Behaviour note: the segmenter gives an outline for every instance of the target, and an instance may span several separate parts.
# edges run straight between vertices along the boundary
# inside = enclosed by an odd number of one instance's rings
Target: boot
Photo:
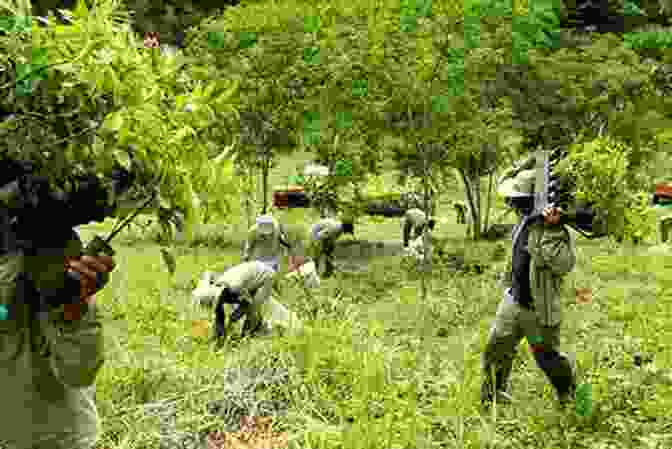
[[[544,353],[535,353],[535,358],[539,367],[544,371],[547,377],[555,389],[559,405],[563,407],[574,400],[574,395],[576,388],[576,378],[575,374],[576,370],[574,357],[554,351],[549,351]]]
[[[493,400],[500,404],[511,404],[512,398],[507,390],[506,381],[502,378],[504,377],[502,372],[498,372],[496,375],[495,388],[492,387],[492,383],[486,379],[481,386],[481,405],[485,410],[489,410]]]
[[[575,401],[576,383],[573,381],[567,391],[561,393],[557,391],[558,404],[561,409],[565,409]]]
[[[512,402],[512,398],[508,391],[508,380],[511,369],[512,363],[508,363],[504,366],[500,366],[495,369],[495,386],[493,387],[490,374],[488,369],[484,370],[484,380],[481,389],[481,404],[484,410],[488,410],[494,399],[497,403],[504,404]]]
[[[249,309],[249,303],[245,302],[240,303],[231,305],[233,309],[230,318],[232,323],[236,323],[245,315],[246,315]]]
[[[566,356],[569,363],[572,375],[570,383],[569,388],[564,391],[557,391],[558,402],[561,408],[564,408],[575,401],[575,397],[577,385],[576,380],[576,374],[577,370],[576,365],[576,360],[573,354],[567,354]]]
[[[252,322],[249,318],[245,320],[242,331],[242,336],[255,337],[260,337],[267,336],[271,334],[271,329],[263,320],[259,320],[256,326],[253,327]]]

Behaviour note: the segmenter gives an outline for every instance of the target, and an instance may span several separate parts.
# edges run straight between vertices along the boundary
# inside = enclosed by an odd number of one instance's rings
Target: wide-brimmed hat
[[[274,218],[270,215],[261,215],[256,218],[256,223],[259,234],[265,235],[269,235],[273,233],[274,229],[275,222]]]
[[[521,170],[516,176],[502,180],[498,188],[498,194],[503,197],[508,198],[530,197],[534,195],[536,175],[536,170],[530,169],[532,170]]]

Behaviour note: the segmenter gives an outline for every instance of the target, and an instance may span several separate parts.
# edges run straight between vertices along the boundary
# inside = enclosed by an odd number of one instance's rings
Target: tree
[[[176,58],[157,58],[154,49],[141,49],[127,30],[127,17],[124,11],[118,11],[114,2],[100,2],[92,14],[81,1],[73,13],[72,25],[33,26],[31,33],[10,33],[0,38],[1,92],[0,108],[10,114],[0,127],[0,154],[33,160],[53,183],[66,186],[75,172],[104,173],[117,163],[130,168],[131,160],[126,150],[130,145],[134,145],[133,157],[143,168],[135,187],[136,193],[159,193],[162,206],[185,210],[187,235],[199,219],[199,211],[194,202],[196,187],[208,178],[203,168],[210,164],[206,141],[210,128],[236,115],[233,101],[237,88],[227,80],[207,82],[198,90],[189,86],[198,76],[198,66],[192,68],[193,76],[184,75],[182,81],[175,75],[182,62]],[[181,110],[188,97],[194,105],[193,113]],[[165,97],[176,98],[176,107],[166,106]],[[218,180],[224,186],[231,180],[221,176]]]
[[[326,53],[315,54],[316,31],[311,31],[310,10],[296,20],[297,5],[274,6],[270,12],[267,5],[251,5],[246,9],[224,14],[220,19],[207,21],[197,32],[186,51],[188,57],[207,60],[213,71],[240,79],[243,105],[240,124],[230,129],[230,133],[240,133],[246,145],[241,145],[239,160],[259,161],[263,178],[272,166],[271,162],[276,150],[289,151],[298,146],[315,150],[316,160],[329,166],[334,174],[338,161],[345,160],[352,162],[353,172],[348,176],[330,177],[324,188],[342,190],[352,183],[365,183],[368,169],[376,169],[377,156],[357,136],[359,128],[350,126],[357,120],[351,113],[359,102],[351,90],[343,90],[345,77],[357,77],[357,71],[361,72],[363,64],[354,73],[346,71],[346,67],[332,68],[323,58],[322,63],[316,63],[315,56],[326,57]],[[275,20],[271,22],[262,19],[270,13]],[[334,83],[323,83],[331,76],[336,76]],[[255,148],[255,152],[242,153],[251,145]],[[330,44],[342,45],[346,42],[331,40]],[[331,196],[340,199],[341,195],[332,192]],[[216,45],[207,44],[209,37]]]
[[[438,4],[434,9],[406,6],[401,20],[384,9],[361,4],[347,14],[335,6],[317,5],[311,8],[300,2],[267,7],[252,5],[242,10],[228,11],[208,29],[221,32],[221,48],[205,52],[222,72],[238,74],[247,80],[246,91],[274,94],[273,103],[289,129],[297,130],[299,144],[314,150],[319,161],[328,165],[345,158],[353,163],[352,180],[330,178],[333,196],[347,204],[346,186],[363,181],[368,173],[376,174],[387,152],[385,140],[399,139],[404,159],[418,153],[419,144],[449,148],[438,172],[447,174],[453,168],[465,185],[465,195],[472,217],[473,238],[478,238],[488,220],[490,199],[481,200],[491,190],[498,165],[541,147],[567,149],[577,141],[585,141],[608,131],[633,149],[631,170],[637,170],[658,141],[666,106],[653,104],[650,86],[650,66],[639,64],[636,53],[620,44],[622,36],[606,34],[582,48],[559,48],[558,7],[550,1],[531,4],[522,15],[505,2],[493,1],[466,3],[463,16],[459,4]],[[258,19],[269,13],[275,20],[262,24]],[[428,113],[431,101],[445,105]],[[482,176],[489,176],[488,187],[481,189]]]
[[[644,64],[633,50],[619,45],[618,36],[607,34],[578,51],[563,50],[548,54],[532,51],[529,66],[503,70],[500,79],[500,93],[512,98],[516,126],[520,128],[524,137],[523,154],[540,146],[552,149],[560,148],[565,157],[573,160],[578,153],[588,163],[592,164],[596,161],[583,144],[596,143],[595,149],[610,147],[618,141],[618,151],[624,159],[631,182],[621,184],[618,172],[597,170],[589,177],[577,176],[577,173],[587,173],[589,169],[571,172],[567,166],[564,174],[577,190],[586,191],[598,185],[618,186],[618,191],[608,190],[615,197],[608,202],[604,196],[592,196],[595,208],[608,211],[610,235],[623,237],[626,231],[625,222],[640,220],[633,215],[639,212],[637,191],[648,188],[645,174],[652,168],[650,162],[655,154],[663,150],[661,137],[669,126],[669,103],[658,97],[654,71],[648,64]]]
[[[274,126],[268,113],[256,111],[241,113],[240,125],[241,129],[241,145],[237,147],[239,149],[236,159],[241,164],[259,169],[261,173],[262,192],[262,213],[266,214],[267,210],[269,189],[268,182],[270,171],[275,165],[274,158],[278,149],[292,149],[289,131],[285,129],[279,129]]]

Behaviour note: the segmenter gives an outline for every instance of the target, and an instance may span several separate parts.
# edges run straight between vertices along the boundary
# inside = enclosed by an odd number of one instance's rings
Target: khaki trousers
[[[499,391],[506,392],[514,358],[517,352],[518,346],[523,337],[527,338],[538,366],[542,369],[557,391],[559,396],[567,395],[575,385],[574,364],[573,357],[559,352],[560,340],[560,326],[546,327],[539,324],[535,311],[518,305],[507,289],[498,308],[494,323],[491,328],[485,350],[482,357],[482,365],[484,377],[481,394],[482,401],[491,400],[495,393]]]

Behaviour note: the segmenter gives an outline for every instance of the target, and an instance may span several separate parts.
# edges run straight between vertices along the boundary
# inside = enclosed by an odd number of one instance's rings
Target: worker
[[[342,222],[338,220],[330,218],[324,218],[312,226],[311,231],[310,255],[318,268],[319,269],[320,260],[324,258],[325,262],[324,277],[327,278],[333,275],[334,269],[333,258],[333,254],[335,250],[335,241],[344,233],[349,233],[354,235],[354,223],[349,220]]]
[[[505,281],[506,289],[490,330],[482,360],[483,378],[481,390],[481,404],[487,410],[492,401],[509,402],[508,382],[520,340],[526,337],[537,364],[550,381],[556,392],[559,403],[564,406],[574,400],[576,385],[574,358],[560,351],[561,305],[561,287],[563,279],[576,265],[575,241],[566,226],[560,223],[560,210],[555,207],[546,208],[538,221],[526,224],[534,208],[535,170],[523,170],[509,178],[505,178],[497,191],[506,199],[507,204],[518,212],[521,221],[514,230],[512,253],[512,258]]]
[[[272,267],[274,271],[278,271],[281,257],[283,252],[283,248],[292,251],[293,247],[288,238],[284,226],[276,219],[270,215],[262,215],[257,217],[255,223],[248,232],[247,238],[244,244],[242,256],[242,262],[247,262],[255,260],[265,263]]]
[[[428,220],[425,213],[421,210],[416,208],[407,210],[402,220],[403,246],[406,250],[411,239],[415,240],[423,234],[425,226],[431,231],[435,226],[435,219],[431,218]],[[414,233],[413,237],[410,236]]]
[[[467,211],[465,203],[462,201],[454,201],[453,206],[454,209],[456,213],[457,218],[456,220],[457,224],[466,224],[467,215],[466,213]]]
[[[233,308],[230,318],[230,323],[235,323],[244,317],[245,320],[242,331],[243,336],[249,336],[268,335],[272,329],[264,322],[262,315],[262,306],[270,299],[275,271],[270,265],[257,261],[251,261],[234,266],[212,280],[212,284],[220,288],[215,309],[214,335],[218,339],[226,336],[227,322],[224,308],[224,304],[230,304]]]

